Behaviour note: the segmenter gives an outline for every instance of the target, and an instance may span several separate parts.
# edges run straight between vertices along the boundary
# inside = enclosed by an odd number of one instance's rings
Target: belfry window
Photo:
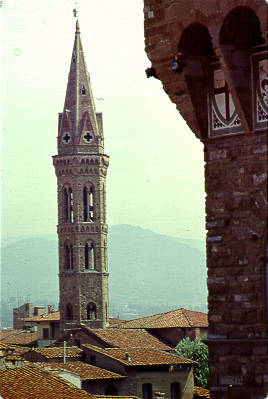
[[[85,246],[85,269],[90,270],[96,269],[95,268],[94,250],[94,244],[91,240],[87,242]]]
[[[67,270],[72,270],[73,268],[73,248],[72,244],[66,243],[65,242],[64,250],[65,260],[64,258],[65,268]]]
[[[80,92],[82,95],[86,95],[86,89],[84,85],[82,85],[80,91]]]
[[[83,199],[84,217],[84,221],[87,222],[93,222],[94,220],[94,197],[93,188],[91,185],[88,189],[88,187],[84,187],[83,194]]]
[[[64,209],[64,222],[69,223],[73,223],[73,193],[71,188],[65,186],[63,195]]]
[[[69,302],[66,307],[66,319],[69,320],[73,320],[73,309],[71,304]]]
[[[87,319],[90,320],[96,320],[97,318],[97,311],[96,304],[92,302],[90,302],[87,306]]]

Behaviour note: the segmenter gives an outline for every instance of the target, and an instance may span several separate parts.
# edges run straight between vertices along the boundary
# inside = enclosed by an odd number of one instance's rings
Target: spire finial
[[[76,19],[76,32],[79,33],[79,28],[78,15],[78,11],[79,5],[78,0],[75,0],[75,8],[73,10],[73,14]]]

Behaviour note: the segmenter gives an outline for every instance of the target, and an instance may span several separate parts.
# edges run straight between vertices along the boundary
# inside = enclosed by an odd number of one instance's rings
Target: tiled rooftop
[[[64,380],[56,376],[53,376],[48,373],[31,366],[24,367],[18,367],[18,368],[0,371],[0,395],[5,399],[53,399],[57,398],[64,399],[85,399],[94,398],[93,396],[69,384]]]
[[[59,311],[55,311],[50,313],[38,316],[34,316],[22,319],[26,322],[34,322],[51,321],[60,321],[60,313]]]
[[[28,345],[37,341],[37,333],[25,332],[23,331],[25,330],[7,330],[9,331],[4,330],[0,330],[0,341],[3,343],[7,344]]]
[[[109,320],[109,326],[110,328],[121,327],[119,326],[127,321],[128,320],[123,319],[115,318],[110,317]]]
[[[192,365],[196,363],[191,360],[180,357],[157,349],[143,348],[107,348],[103,349],[92,345],[84,344],[83,347],[87,348],[111,358],[115,359],[127,366],[141,366],[164,365]]]
[[[35,348],[31,351],[38,353],[46,358],[63,358],[63,348],[61,347],[54,347],[50,348]],[[83,352],[83,350],[77,347],[69,347],[67,348],[66,349],[66,357],[68,358],[77,357],[81,357]]]
[[[189,328],[193,327],[202,328],[208,328],[208,317],[207,313],[194,311],[181,308],[176,310],[145,317],[131,320],[127,321],[120,326],[120,328],[133,328],[137,329],[142,328],[146,329],[163,328]]]
[[[108,395],[110,396],[104,395],[94,395],[95,398],[102,399],[140,399],[139,397],[135,396],[112,396]]]
[[[47,371],[55,370],[62,371],[62,370],[69,371],[80,376],[83,381],[92,380],[101,380],[112,379],[116,380],[126,378],[126,377],[110,371],[85,363],[78,361],[74,362],[68,362],[64,364],[62,363],[51,363],[37,362],[33,364],[38,367]]]
[[[194,386],[194,398],[207,398],[209,399],[210,397],[210,391],[207,389],[200,387]]]
[[[132,347],[136,347],[153,348],[163,350],[171,350],[171,347],[163,343],[158,339],[143,329],[138,330],[130,329],[126,329],[110,328],[108,329],[89,329],[92,333],[102,340],[106,345],[108,347],[128,348]]]

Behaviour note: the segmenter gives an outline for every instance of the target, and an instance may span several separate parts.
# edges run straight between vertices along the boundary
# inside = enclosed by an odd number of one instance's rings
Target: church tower
[[[104,152],[104,144],[102,118],[102,114],[96,112],[90,81],[83,52],[78,21],[77,20],[74,45],[73,49],[63,112],[59,114],[58,129],[58,154],[52,158],[57,178],[58,206],[58,226],[59,272],[61,330],[71,328],[80,323],[84,323],[92,328],[105,328],[108,324],[108,281],[107,258],[106,192],[106,176],[109,158]]]

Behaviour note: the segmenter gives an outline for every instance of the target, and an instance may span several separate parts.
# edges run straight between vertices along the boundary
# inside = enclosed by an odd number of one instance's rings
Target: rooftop
[[[142,348],[153,348],[161,350],[171,350],[171,347],[163,343],[157,338],[153,336],[144,329],[137,330],[131,329],[126,329],[111,328],[107,329],[90,329],[88,330],[98,338],[108,347],[128,348],[133,347]]]
[[[120,326],[120,328],[133,328],[138,329],[142,328],[146,329],[163,328],[208,328],[208,317],[207,313],[184,309],[183,307],[179,309],[167,312],[140,318],[127,321]]]
[[[60,313],[59,311],[55,311],[50,313],[37,316],[27,317],[29,318],[23,318],[22,320],[26,322],[35,322],[52,321],[60,321]]]
[[[50,363],[38,362],[34,363],[35,366],[41,369],[48,371],[68,371],[78,375],[81,377],[82,381],[97,380],[116,379],[116,380],[125,378],[125,376],[120,375],[116,373],[79,361],[74,362],[60,363]]]
[[[37,353],[45,357],[46,358],[63,358],[64,356],[64,351],[63,347],[52,347],[50,348],[35,348],[30,351],[31,352]],[[66,350],[66,358],[68,358],[81,357],[83,353],[83,350],[77,347],[67,347]]]
[[[207,389],[200,387],[194,386],[194,398],[196,399],[203,398],[207,398],[209,399],[210,397],[210,391]]]
[[[192,365],[196,363],[192,360],[186,359],[170,353],[156,349],[146,348],[107,348],[103,349],[92,345],[84,344],[83,347],[87,348],[111,358],[117,360],[127,366],[145,366],[168,365]]]
[[[40,398],[47,399],[53,399],[57,398],[66,399],[85,399],[94,398],[93,396],[84,391],[72,386],[64,380],[59,377],[50,375],[50,374],[35,367],[31,366],[26,366],[5,370],[0,370],[0,395],[6,399],[23,399],[21,398],[34,399]]]
[[[36,340],[37,342],[37,333],[28,332],[24,330],[7,330],[9,331],[4,330],[0,330],[0,341],[5,344],[9,344],[26,345],[33,344]]]

